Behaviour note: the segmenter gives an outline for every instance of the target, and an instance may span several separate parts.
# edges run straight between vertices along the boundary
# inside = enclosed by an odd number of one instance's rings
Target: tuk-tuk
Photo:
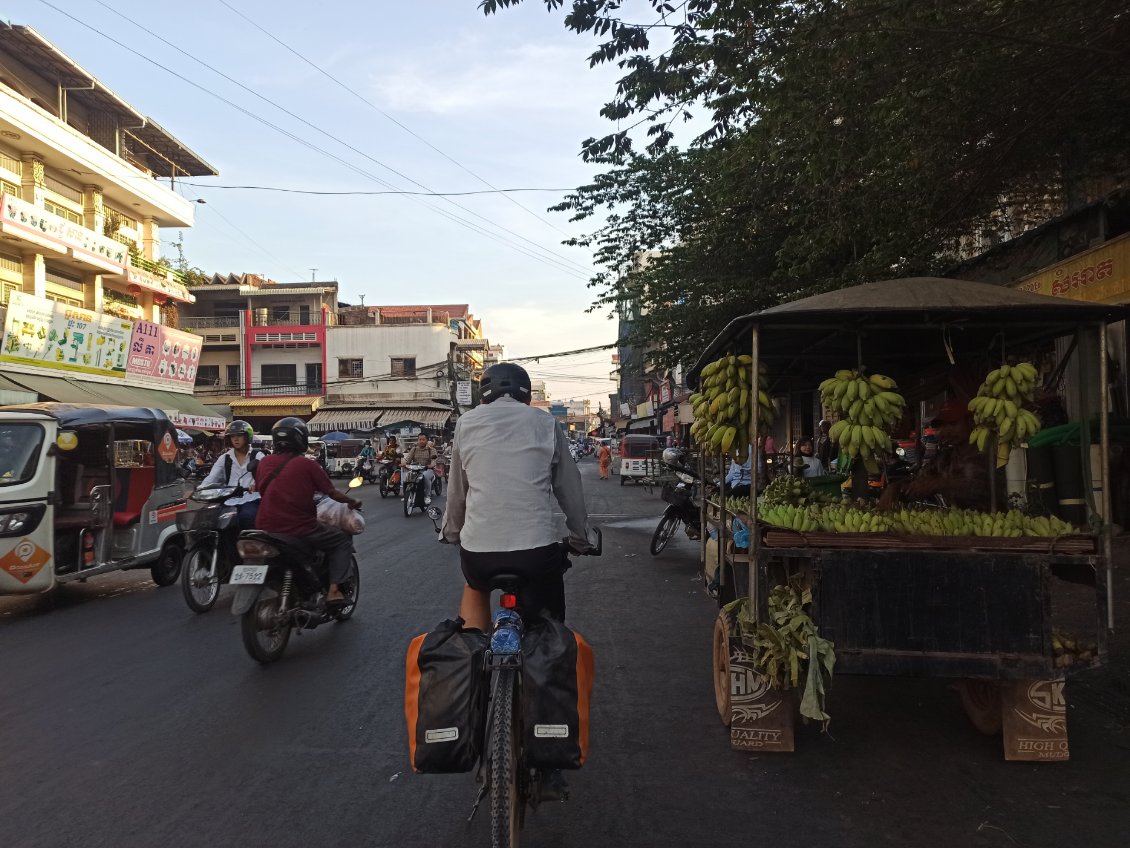
[[[660,449],[659,441],[655,436],[647,435],[626,435],[621,439],[620,446],[621,463],[620,468],[620,486],[624,485],[626,480],[631,479],[638,480],[649,476],[649,458]]]
[[[336,452],[329,460],[328,474],[332,477],[352,477],[357,467],[359,454],[363,447],[369,443],[367,439],[346,439],[336,443]]]
[[[176,465],[178,447],[175,429],[163,412],[157,409],[54,403],[0,407],[0,595],[43,592],[61,583],[112,571],[149,567],[157,585],[172,585],[179,576],[183,551],[175,517],[186,508],[186,486]]]

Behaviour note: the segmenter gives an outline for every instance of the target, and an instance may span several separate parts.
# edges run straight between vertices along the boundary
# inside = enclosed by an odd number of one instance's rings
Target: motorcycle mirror
[[[349,481],[348,486],[349,489],[353,489],[358,488],[364,485],[364,478],[361,476],[356,476]]]
[[[436,521],[440,520],[442,517],[442,512],[437,506],[430,506],[426,508],[426,513],[431,520]]]

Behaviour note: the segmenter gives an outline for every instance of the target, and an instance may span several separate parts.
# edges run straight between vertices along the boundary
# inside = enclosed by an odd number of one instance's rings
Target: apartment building
[[[338,285],[336,281],[280,283],[252,274],[216,275],[206,284],[190,288],[196,303],[181,309],[180,325],[202,336],[203,348],[195,383],[197,398],[214,405],[227,405],[234,417],[247,420],[259,430],[268,429],[278,418],[291,415],[309,419],[322,405],[326,392],[327,350],[327,330],[336,320]]]
[[[2,399],[8,401],[48,400],[162,407],[186,426],[223,426],[213,412],[195,401],[191,390],[199,364],[200,340],[170,326],[174,304],[191,304],[193,297],[178,274],[159,260],[162,229],[192,227],[195,205],[172,190],[178,178],[215,176],[218,171],[157,123],[127,102],[30,27],[0,23],[0,306],[4,315],[4,337],[0,349]]]
[[[465,390],[478,379],[489,357],[501,356],[501,345],[492,346],[484,337],[482,323],[474,317],[468,304],[349,307],[339,312],[339,322],[328,330],[328,359],[327,402],[310,423],[313,432],[380,429],[407,437],[423,430],[439,434],[450,426],[461,382]],[[461,406],[470,405],[465,394]]]

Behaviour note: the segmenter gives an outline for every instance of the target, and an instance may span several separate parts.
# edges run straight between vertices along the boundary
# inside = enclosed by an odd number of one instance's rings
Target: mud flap
[[[264,588],[261,586],[245,586],[237,588],[233,598],[231,610],[233,615],[239,616],[250,610]]]

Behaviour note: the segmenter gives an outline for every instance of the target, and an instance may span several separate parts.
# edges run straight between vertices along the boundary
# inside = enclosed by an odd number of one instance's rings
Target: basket
[[[681,508],[689,505],[691,501],[691,495],[689,490],[685,487],[681,488],[676,484],[669,482],[664,482],[661,492],[661,497],[664,502]]]
[[[223,508],[207,507],[199,509],[182,511],[176,515],[176,526],[179,531],[184,532],[215,530],[219,529],[220,518],[224,510]]]

